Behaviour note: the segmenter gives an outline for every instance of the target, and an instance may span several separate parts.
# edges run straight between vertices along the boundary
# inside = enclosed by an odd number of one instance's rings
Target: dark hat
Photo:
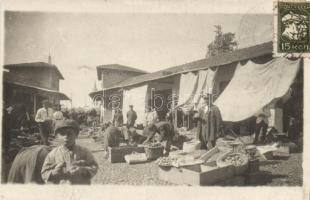
[[[55,126],[55,133],[61,132],[59,131],[63,129],[66,128],[72,128],[76,133],[77,135],[79,132],[79,127],[78,123],[74,120],[64,120],[57,122]]]

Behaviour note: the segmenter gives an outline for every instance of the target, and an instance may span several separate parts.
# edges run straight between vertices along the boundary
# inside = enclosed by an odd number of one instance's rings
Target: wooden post
[[[151,109],[155,108],[155,102],[152,101],[154,101],[155,89],[156,88],[152,88],[151,91]]]
[[[36,109],[37,111],[36,106],[36,102],[37,98],[36,100],[36,94],[34,94],[33,99],[34,104],[33,107],[34,115],[36,115]]]
[[[103,71],[101,71],[102,85],[102,106],[100,114],[101,123],[104,123],[104,114],[105,106],[104,91],[104,75]]]

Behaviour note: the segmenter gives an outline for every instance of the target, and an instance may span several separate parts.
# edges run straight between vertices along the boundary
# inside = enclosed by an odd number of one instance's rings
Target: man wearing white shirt
[[[39,125],[41,139],[41,143],[45,145],[48,145],[48,139],[49,135],[51,132],[51,128],[53,117],[53,111],[49,106],[49,102],[46,100],[42,101],[43,107],[38,110],[36,115],[35,120]]]
[[[55,112],[53,114],[53,119],[56,120],[63,120],[64,119],[63,114],[61,110],[61,105],[57,104],[55,107]]]
[[[54,131],[55,126],[57,126],[57,124],[64,120],[64,118],[63,114],[61,110],[61,106],[60,104],[56,104],[55,106],[55,110],[53,114],[53,133]]]

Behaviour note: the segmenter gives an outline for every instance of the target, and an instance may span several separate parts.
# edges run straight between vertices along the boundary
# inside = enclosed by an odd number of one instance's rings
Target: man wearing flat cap
[[[223,124],[222,119],[219,108],[210,102],[209,101],[209,95],[213,94],[208,94],[208,95],[203,97],[204,101],[204,106],[201,107],[198,112],[194,117],[198,119],[197,126],[197,133],[196,137],[202,142],[203,147],[209,150],[210,149],[214,147],[215,145],[216,140],[220,134],[221,130],[222,132]]]
[[[44,162],[41,172],[42,178],[46,183],[63,184],[90,184],[91,178],[96,174],[98,169],[98,165],[93,156],[91,152],[87,149],[81,146],[76,144],[76,139],[79,133],[79,127],[77,123],[73,120],[64,120],[56,124],[55,131],[56,137],[61,141],[61,145],[52,150],[47,156]]]

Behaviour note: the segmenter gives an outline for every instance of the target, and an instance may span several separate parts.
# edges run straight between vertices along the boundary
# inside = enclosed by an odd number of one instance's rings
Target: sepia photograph
[[[271,186],[303,186],[304,82],[304,57],[289,56],[290,51],[284,56],[274,56],[274,15],[249,13],[136,13],[19,11],[6,9],[3,13],[4,28],[3,32],[2,105],[2,134],[1,185],[20,184],[45,185],[112,185],[135,186],[202,186],[206,188],[210,186]],[[278,34],[291,40],[305,39],[310,24],[292,12],[279,13],[278,21],[284,26]]]

